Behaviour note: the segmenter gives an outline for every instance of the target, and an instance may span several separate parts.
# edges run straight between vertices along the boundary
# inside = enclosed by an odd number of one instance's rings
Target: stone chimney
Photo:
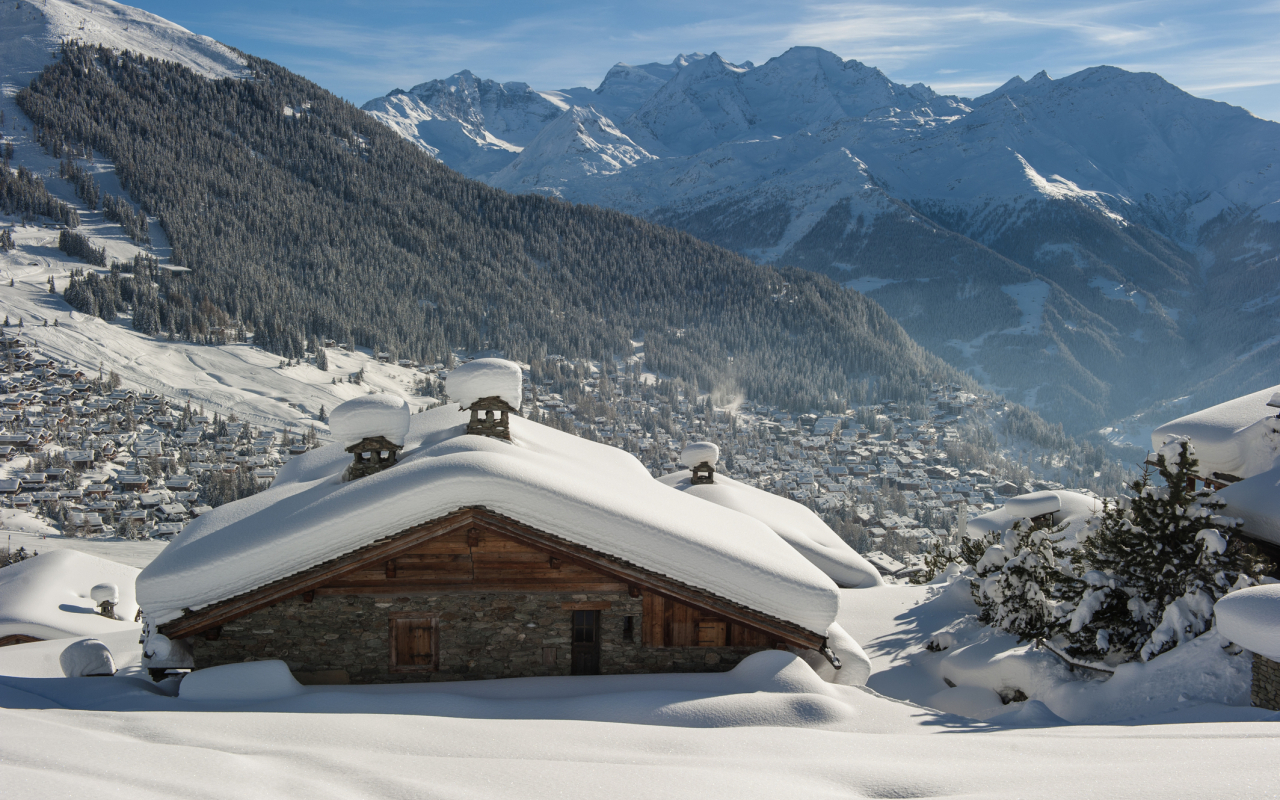
[[[345,448],[346,452],[353,454],[354,460],[344,473],[344,480],[350,481],[379,472],[397,463],[398,453],[403,447],[392,442],[384,436],[365,437],[360,441]]]
[[[718,461],[719,451],[718,446],[709,442],[697,442],[687,444],[681,454],[680,463],[690,469],[691,474],[690,481],[691,485],[703,485],[714,484],[715,465]]]
[[[329,418],[330,429],[336,440],[344,444],[345,451],[353,455],[353,461],[343,473],[343,481],[355,480],[375,474],[397,464],[399,452],[403,449],[409,425],[409,407],[402,398],[387,394],[370,394],[342,403],[334,409]]]
[[[452,370],[446,378],[446,392],[464,410],[470,411],[470,418],[466,426],[466,433],[511,441],[510,414],[518,415],[523,395],[523,375],[519,364],[502,359],[486,358],[471,361]]]
[[[500,397],[491,396],[478,399],[464,409],[470,411],[471,415],[466,428],[466,433],[510,440],[510,430],[509,413],[518,411]]]

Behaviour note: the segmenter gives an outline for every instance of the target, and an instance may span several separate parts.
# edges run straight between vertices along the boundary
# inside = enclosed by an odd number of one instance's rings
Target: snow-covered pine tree
[[[978,620],[1018,636],[1020,641],[1046,639],[1053,635],[1058,615],[1057,608],[1062,583],[1071,579],[1058,566],[1066,554],[1061,545],[1065,526],[1035,525],[1028,520],[1018,520],[1004,533],[998,544],[991,545],[975,567],[978,576],[971,588],[974,599],[981,609]]]
[[[1174,441],[1157,455],[1157,473],[1166,485],[1154,486],[1149,468],[1131,487],[1135,496],[1107,504],[1101,517],[1093,520],[1076,559],[1082,575],[1074,597],[1064,598],[1071,612],[1063,618],[1069,654],[1081,658],[1146,661],[1207,631],[1212,624],[1213,604],[1233,587],[1252,585],[1265,571],[1266,563],[1244,548],[1227,546],[1239,529],[1239,521],[1217,515],[1222,506],[1209,490],[1194,490],[1196,459],[1188,441]]]
[[[315,364],[318,369],[322,371],[328,371],[328,362],[326,349],[322,344],[318,344],[316,351]]]

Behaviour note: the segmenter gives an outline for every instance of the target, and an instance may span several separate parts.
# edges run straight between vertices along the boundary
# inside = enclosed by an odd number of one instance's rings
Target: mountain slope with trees
[[[452,347],[501,350],[513,357],[622,355],[642,338],[650,365],[706,389],[719,388],[794,407],[836,406],[845,401],[920,398],[922,381],[959,379],[959,375],[921,348],[875,303],[807,271],[767,267],[689,236],[612,211],[535,196],[513,196],[457,175],[347,102],[269,62],[246,56],[253,78],[209,80],[179,65],[91,46],[71,45],[17,99],[49,147],[90,148],[113,159],[119,179],[146,215],[159,219],[173,245],[173,261],[188,270],[143,270],[158,284],[155,296],[157,332],[198,339],[228,315],[252,329],[256,343],[286,357],[299,357],[311,336],[327,336],[421,360],[443,360]]]

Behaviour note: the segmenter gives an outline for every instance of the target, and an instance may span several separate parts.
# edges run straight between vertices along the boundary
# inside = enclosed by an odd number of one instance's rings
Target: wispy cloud
[[[1280,100],[1273,88],[1280,71],[1280,0],[1205,3],[1201,0],[1137,0],[1065,4],[1058,0],[931,0],[779,3],[771,0],[652,0],[643,4],[618,0],[552,0],[532,4],[515,0],[383,0],[316,0],[289,11],[264,12],[249,0],[222,0],[217,4],[189,4],[175,0],[133,0],[190,28],[283,63],[357,102],[463,69],[500,80],[523,80],[541,89],[594,86],[614,62],[668,61],[680,52],[717,51],[729,60],[762,62],[794,45],[816,45],[880,68],[896,81],[932,83],[935,89],[972,96],[996,87],[1016,73],[1027,77],[1043,69],[1058,77],[1098,63],[1156,72],[1193,93],[1230,99],[1265,117],[1280,118]]]

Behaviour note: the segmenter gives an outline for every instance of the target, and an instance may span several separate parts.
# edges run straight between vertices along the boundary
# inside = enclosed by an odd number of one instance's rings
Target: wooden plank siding
[[[710,612],[652,592],[644,592],[643,597],[641,644],[650,647],[694,647],[723,646],[761,648],[786,644],[782,639],[759,629],[735,622]]]
[[[397,594],[448,591],[469,591],[621,592],[627,590],[627,585],[585,567],[556,558],[543,551],[493,532],[471,527],[467,530],[455,530],[418,545],[384,562],[357,569],[328,581],[316,591],[321,594]]]
[[[699,622],[722,622],[726,646],[767,647],[782,643],[816,649],[824,641],[821,636],[673,579],[554,536],[482,508],[472,507],[426,522],[296,574],[182,616],[160,626],[160,632],[174,639],[192,636],[293,597],[309,595],[394,595],[499,592],[622,592],[643,597],[642,643],[654,647],[699,645]]]

